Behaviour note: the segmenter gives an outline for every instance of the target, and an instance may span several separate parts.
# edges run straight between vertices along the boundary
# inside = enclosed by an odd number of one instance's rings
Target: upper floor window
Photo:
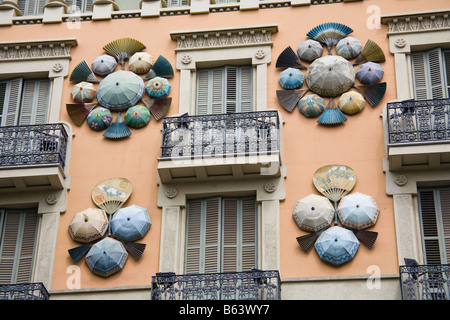
[[[67,0],[66,2],[68,6],[72,11],[72,12],[76,11],[81,12],[91,12],[92,10],[93,0]]]
[[[42,15],[43,11],[44,5],[48,3],[48,0],[18,0],[18,6],[24,17],[25,16],[31,16]]]
[[[253,106],[252,99],[253,95],[252,84],[252,66],[226,66],[218,68],[202,69],[197,70],[197,94],[196,115],[215,114],[220,114],[242,112],[249,112],[253,111]]]
[[[413,52],[411,55],[414,93],[415,100],[440,99],[450,97],[450,50],[448,49],[437,48],[430,50],[417,52]]]
[[[188,0],[165,0],[167,5],[167,7],[173,7],[188,6],[190,1]]]
[[[30,79],[17,78],[13,79],[0,81],[0,126],[11,126],[24,125],[43,124],[47,123],[47,116],[49,107],[50,83],[50,79]]]

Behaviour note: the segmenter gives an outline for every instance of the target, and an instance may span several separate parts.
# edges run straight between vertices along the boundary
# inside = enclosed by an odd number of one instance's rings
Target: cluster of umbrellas
[[[96,131],[106,130],[103,136],[113,139],[123,138],[132,134],[128,127],[138,129],[146,126],[149,122],[152,115],[158,121],[168,112],[171,102],[169,95],[171,88],[168,78],[173,77],[173,70],[171,64],[161,55],[155,62],[153,56],[142,50],[146,47],[137,40],[129,38],[123,38],[115,40],[103,47],[105,53],[97,57],[90,66],[84,59],[73,71],[69,80],[76,82],[72,91],[73,103],[66,104],[68,114],[74,123],[80,126],[85,120],[90,128]],[[113,123],[113,112],[117,112],[116,119]],[[125,70],[125,61],[128,61],[128,70]],[[116,70],[118,65],[122,66],[120,70]],[[98,77],[104,77],[100,81]],[[121,113],[125,113],[124,118]]]
[[[328,165],[318,169],[314,175],[313,182],[316,188],[322,195],[311,194],[297,201],[293,213],[293,217],[299,228],[310,233],[296,239],[305,252],[309,251],[313,246],[321,259],[334,265],[340,265],[354,258],[361,243],[372,249],[377,237],[377,232],[366,230],[376,224],[380,211],[376,202],[372,196],[357,192],[349,194],[356,182],[356,175],[350,167],[343,165]],[[342,226],[337,225],[339,220]],[[334,207],[330,201],[334,202]]]
[[[145,248],[145,244],[134,242],[143,238],[151,227],[151,221],[148,210],[135,204],[126,207],[122,207],[131,194],[132,186],[128,180],[123,178],[114,178],[103,181],[95,186],[92,192],[92,198],[97,207],[83,210],[75,214],[68,228],[69,233],[72,239],[85,244],[69,250],[69,254],[76,263],[86,254],[85,260],[90,270],[100,276],[107,277],[123,269],[130,253],[136,260],[140,258]]]
[[[282,107],[291,112],[297,107],[301,114],[309,118],[320,116],[316,122],[327,125],[342,123],[347,120],[345,114],[352,115],[363,110],[367,101],[373,108],[382,99],[386,89],[386,83],[381,81],[384,72],[379,62],[385,62],[384,53],[376,43],[369,39],[363,47],[357,38],[348,36],[353,30],[345,25],[334,23],[324,23],[312,29],[307,35],[310,38],[300,43],[295,53],[291,47],[287,47],[278,57],[276,67],[285,69],[279,75],[279,83],[283,90],[277,90],[277,98]],[[323,56],[323,45],[327,45],[329,56]],[[331,49],[336,45],[336,55],[333,55]],[[302,89],[303,82],[307,85],[308,89]],[[324,98],[329,98],[329,102],[325,104]],[[302,73],[301,69],[306,69],[306,75]],[[353,65],[349,60],[356,58]],[[337,105],[332,99],[338,98]],[[356,72],[354,66],[360,65]],[[307,68],[305,62],[311,63]],[[362,85],[357,85],[358,80]]]

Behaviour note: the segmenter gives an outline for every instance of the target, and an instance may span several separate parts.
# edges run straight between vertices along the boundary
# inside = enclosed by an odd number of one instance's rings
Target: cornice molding
[[[382,24],[388,25],[388,36],[391,35],[413,33],[435,31],[439,31],[450,30],[450,10],[432,10],[434,11],[429,11],[405,13],[382,15],[381,20]]]
[[[0,62],[5,62],[28,60],[35,60],[58,59],[62,58],[71,59],[70,52],[71,48],[77,46],[77,42],[75,38],[68,38],[66,39],[58,39],[36,40],[12,41],[0,42]]]

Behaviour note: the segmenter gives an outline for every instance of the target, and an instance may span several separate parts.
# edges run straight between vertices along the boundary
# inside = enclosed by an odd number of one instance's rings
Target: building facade
[[[243,298],[300,300],[317,299],[448,299],[447,270],[449,175],[448,122],[450,91],[450,12],[447,1],[407,1],[373,0],[313,1],[308,0],[172,1],[146,0],[40,1],[3,0],[0,5],[0,283],[10,293],[19,285],[41,283],[51,299],[176,299]],[[108,76],[93,72],[93,61],[108,52],[107,45],[128,37],[144,45],[127,56],[122,68],[119,57],[110,74],[132,70],[129,59],[137,51],[152,55],[152,70],[158,74],[157,59],[168,61],[170,74],[160,75],[171,85],[162,100],[140,87],[140,99],[133,102],[150,109],[151,119],[144,127],[127,129],[131,135],[116,140],[104,136],[106,131],[93,130],[85,119],[73,114],[73,90],[80,81],[92,83],[96,91],[94,111],[104,107],[99,95]],[[356,250],[341,264],[330,263],[317,247],[325,230],[318,233],[314,248],[305,251],[298,238],[316,233],[301,227],[295,216],[298,202],[311,194],[322,195],[314,183],[319,168],[350,168],[357,180],[348,194],[371,195],[379,210],[370,228],[350,231],[353,237],[369,230],[378,236],[372,247],[357,242]],[[104,277],[94,272],[86,254],[75,262],[68,251],[81,245],[70,231],[75,215],[89,208],[98,208],[92,193],[99,183],[118,177],[130,181],[133,189],[121,208],[136,205],[147,210],[152,224],[137,242],[146,246],[139,259],[128,255],[120,270]],[[300,59],[298,45],[315,36],[312,32],[330,22],[350,29],[328,48],[323,39],[319,56],[337,58],[325,71],[332,72],[343,64],[353,82],[336,94],[321,92],[329,83],[314,72],[312,60]],[[364,93],[359,112],[350,114],[340,124],[318,123],[318,117],[307,117],[299,111],[298,101],[316,93],[322,98],[323,115],[339,108],[340,96],[349,91]],[[372,86],[360,80],[358,54],[382,67],[380,85]],[[357,54],[343,59],[337,41],[351,36],[362,44]],[[302,83],[294,89],[282,86],[281,74],[290,66],[300,71]],[[350,229],[333,210],[327,229],[337,224],[341,231]],[[127,110],[110,108],[113,123],[126,114]],[[375,43],[383,58],[370,58],[369,43]],[[145,85],[156,77],[143,72],[135,72]],[[118,238],[106,232],[90,244],[90,251],[102,238]],[[284,94],[295,100],[288,110]],[[285,59],[290,46],[296,59]],[[411,271],[411,258],[422,267]]]

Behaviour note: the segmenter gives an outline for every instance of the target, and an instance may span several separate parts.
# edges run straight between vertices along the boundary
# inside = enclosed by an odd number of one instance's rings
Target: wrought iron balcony
[[[414,265],[416,266],[408,265],[400,266],[400,282],[402,298],[404,300],[450,300],[450,265],[446,264],[447,265]]]
[[[281,283],[278,271],[264,271],[256,269],[250,271],[241,272],[177,275],[171,272],[159,273],[152,277],[152,284],[151,299],[154,300],[281,300]]]
[[[260,174],[261,168],[265,165],[270,167],[275,164],[272,168],[275,174],[279,173],[280,157],[280,123],[277,111],[265,111],[261,112],[253,112],[228,114],[168,117],[163,120],[161,154],[158,168],[162,182],[168,182],[175,178],[198,178],[212,176],[222,176],[240,173],[244,175],[248,173],[255,174]]]
[[[50,295],[45,287],[42,283],[22,283],[20,284],[0,284],[0,300],[49,300]]]
[[[22,190],[30,187],[42,187],[46,185],[52,188],[61,188],[63,178],[62,177],[66,163],[66,157],[68,138],[68,133],[62,123],[20,126],[12,126],[0,127],[0,187],[4,190],[11,189]]]
[[[391,102],[387,104],[387,134],[389,162],[391,171],[416,167],[427,168],[440,166],[449,162],[450,158],[450,99],[434,99],[430,100],[408,100],[397,102]]]

